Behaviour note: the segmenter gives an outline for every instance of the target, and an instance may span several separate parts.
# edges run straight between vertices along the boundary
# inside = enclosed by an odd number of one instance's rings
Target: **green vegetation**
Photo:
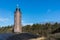
[[[23,32],[29,32],[35,34],[41,35],[45,35],[46,37],[46,35],[51,33],[53,31],[60,27],[60,23],[57,23],[57,22],[53,24],[49,23],[41,24],[36,24],[23,26]],[[1,28],[0,29],[0,33],[5,33],[12,32],[12,30],[13,26],[6,26]]]
[[[23,27],[23,32],[28,32],[40,35],[48,36],[46,35],[51,34],[51,32],[59,28],[60,28],[60,23],[59,23],[55,22],[57,23],[51,24],[51,23],[39,24],[27,25]]]
[[[12,31],[12,26],[5,26],[0,28],[0,33],[11,33]]]

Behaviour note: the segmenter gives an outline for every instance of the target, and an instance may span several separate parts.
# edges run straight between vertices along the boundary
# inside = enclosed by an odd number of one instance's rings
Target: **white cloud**
[[[22,19],[22,24],[24,22]]]
[[[34,23],[22,23],[23,26],[28,25],[32,25]]]
[[[0,22],[6,22],[10,20],[7,18],[0,18]]]
[[[22,24],[23,26],[28,25],[32,25],[34,23],[27,23],[23,20],[22,19]]]

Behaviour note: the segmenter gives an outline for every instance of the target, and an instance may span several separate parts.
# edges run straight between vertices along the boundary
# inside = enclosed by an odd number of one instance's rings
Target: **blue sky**
[[[18,3],[22,13],[22,25],[33,24],[34,23],[38,23],[51,22],[60,22],[60,0],[17,0],[19,1],[15,0],[0,0],[0,26],[4,26],[13,25],[14,23],[14,12],[16,8],[17,3]]]

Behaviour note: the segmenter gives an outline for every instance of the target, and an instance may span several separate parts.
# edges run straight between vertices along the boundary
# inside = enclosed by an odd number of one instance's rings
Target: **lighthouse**
[[[17,5],[16,9],[14,13],[14,30],[13,28],[14,32],[15,33],[21,33],[22,32],[22,28],[21,19],[21,11],[18,5]]]

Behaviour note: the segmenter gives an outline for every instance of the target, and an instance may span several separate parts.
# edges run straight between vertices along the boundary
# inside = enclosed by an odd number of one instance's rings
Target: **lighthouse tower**
[[[21,12],[19,7],[18,4],[14,13],[14,30],[13,28],[14,32],[15,33],[21,33],[22,31],[21,19]]]

